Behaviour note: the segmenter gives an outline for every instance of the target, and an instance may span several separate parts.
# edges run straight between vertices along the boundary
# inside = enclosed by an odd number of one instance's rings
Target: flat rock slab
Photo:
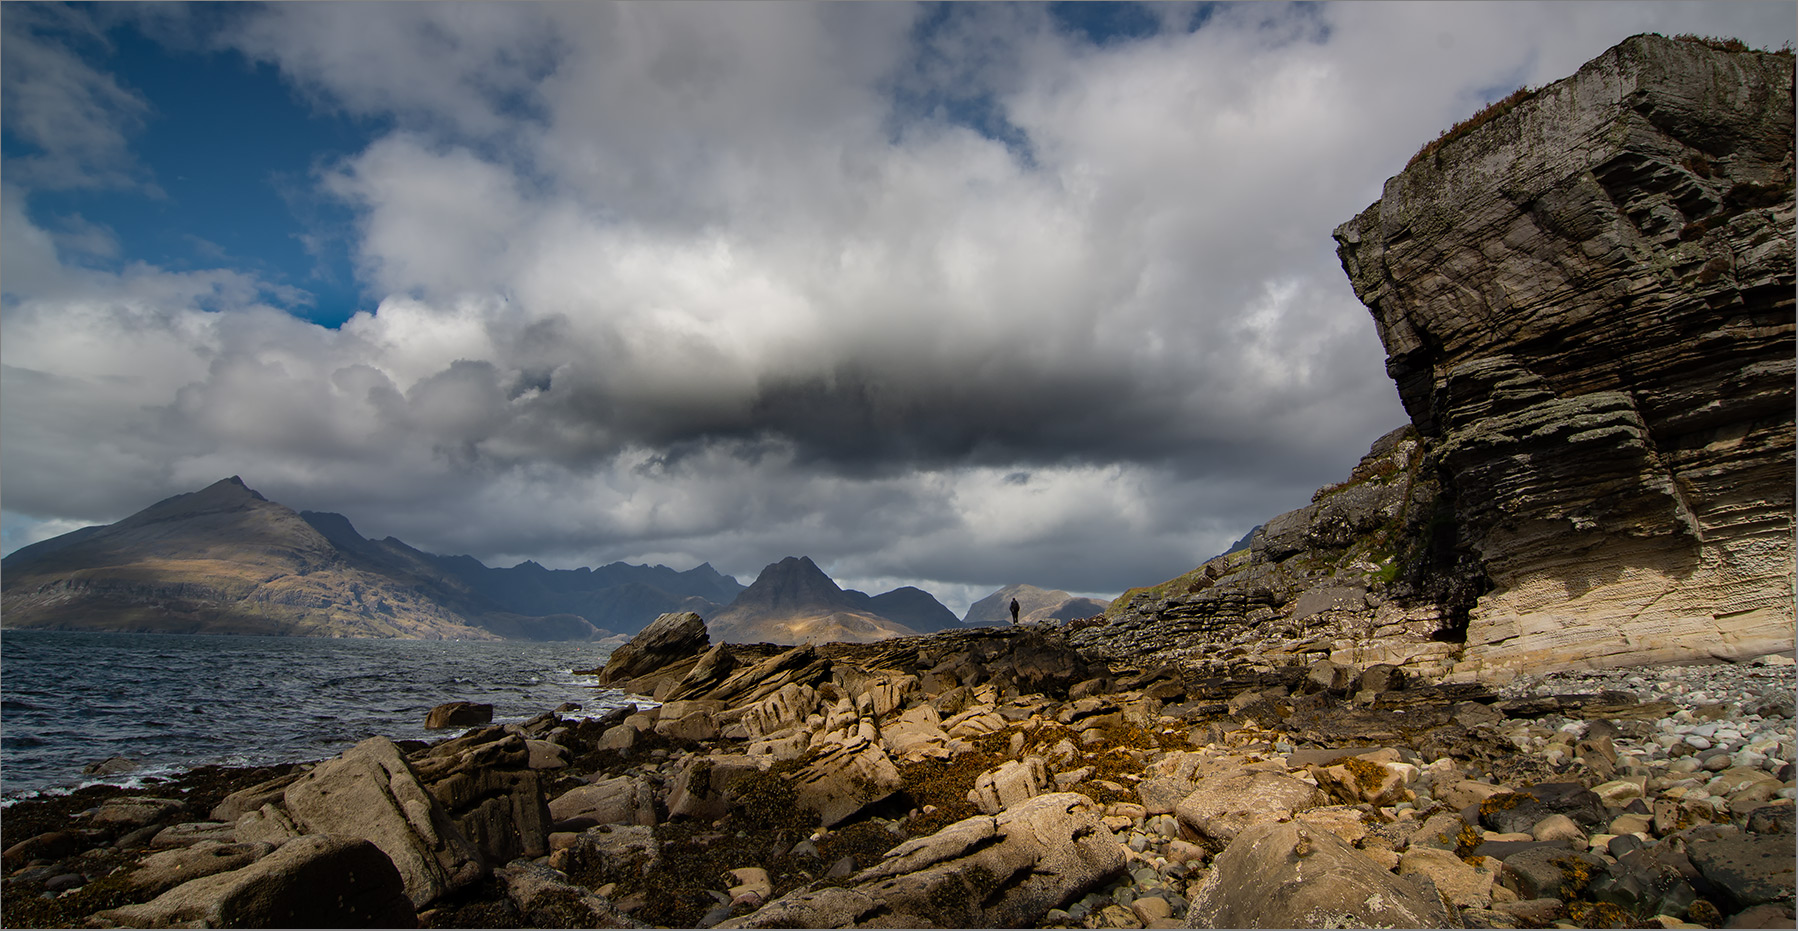
[[[1741,911],[1760,904],[1791,902],[1795,895],[1796,856],[1792,837],[1777,835],[1739,834],[1713,840],[1693,840],[1688,847],[1688,858],[1704,878],[1721,891],[1728,902],[1718,904],[1732,911]]]
[[[1123,849],[1100,820],[1093,801],[1079,794],[1059,793],[1034,797],[995,816],[976,816],[951,825],[930,836],[900,843],[879,863],[850,878],[848,886],[795,890],[747,915],[718,927],[757,929],[877,927],[902,928],[1027,928],[1036,925],[1048,910],[1076,898],[1124,869]]]
[[[95,825],[134,827],[146,826],[165,821],[179,814],[184,808],[183,802],[175,799],[137,796],[112,798],[99,806],[90,818]]]
[[[1261,771],[1240,771],[1209,777],[1196,784],[1194,791],[1178,804],[1175,811],[1180,821],[1206,836],[1228,842],[1249,826],[1290,817],[1295,813],[1327,804],[1329,799],[1317,787],[1281,773]]]
[[[1448,928],[1449,918],[1439,896],[1389,872],[1327,831],[1299,820],[1246,827],[1215,860],[1211,870],[1194,895],[1186,919],[1187,927],[1207,929],[1248,928]]]

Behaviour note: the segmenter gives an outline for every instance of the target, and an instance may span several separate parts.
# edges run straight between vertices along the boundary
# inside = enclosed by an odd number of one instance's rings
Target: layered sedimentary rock
[[[1213,677],[1235,677],[1327,662],[1349,671],[1390,665],[1411,676],[1435,679],[1448,673],[1459,658],[1469,608],[1486,586],[1486,579],[1455,533],[1450,503],[1439,480],[1439,462],[1428,442],[1407,426],[1381,436],[1344,481],[1318,490],[1312,503],[1270,519],[1251,536],[1250,546],[1215,558],[1175,580],[1123,593],[1098,623],[1075,622],[1070,642],[1108,657],[1176,662]]]
[[[1459,536],[1479,559],[1491,587],[1471,610],[1458,676],[1502,679],[1512,671],[1751,656],[1791,647],[1794,636],[1794,68],[1791,54],[1720,50],[1712,44],[1638,35],[1467,133],[1446,140],[1387,182],[1381,199],[1335,232],[1344,269],[1376,321],[1394,379],[1413,423],[1434,450]]]

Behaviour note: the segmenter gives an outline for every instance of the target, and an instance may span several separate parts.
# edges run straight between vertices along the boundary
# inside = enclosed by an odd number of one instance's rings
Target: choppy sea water
[[[11,630],[0,633],[0,797],[8,800],[100,782],[127,784],[205,764],[256,765],[325,759],[374,734],[397,739],[445,736],[423,729],[426,712],[437,704],[458,700],[493,704],[495,722],[519,722],[569,701],[582,704],[581,715],[596,716],[625,702],[623,693],[594,689],[593,678],[571,672],[601,665],[608,651],[589,643],[471,642],[85,633]],[[82,775],[83,766],[117,755],[142,762],[145,767],[129,774],[102,778]]]

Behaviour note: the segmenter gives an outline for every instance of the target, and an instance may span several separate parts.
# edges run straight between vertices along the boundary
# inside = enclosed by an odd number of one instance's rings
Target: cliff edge
[[[1475,128],[1446,136],[1385,184],[1381,199],[1334,232],[1343,268],[1377,324],[1393,377],[1415,428],[1432,449],[1461,541],[1479,558],[1490,586],[1472,608],[1454,676],[1492,680],[1517,672],[1718,658],[1741,659],[1794,647],[1795,357],[1794,60],[1792,54],[1726,50],[1705,42],[1638,35],[1617,45],[1566,78],[1471,122]]]

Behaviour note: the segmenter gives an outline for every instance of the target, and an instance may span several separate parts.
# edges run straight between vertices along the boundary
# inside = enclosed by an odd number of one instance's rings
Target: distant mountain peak
[[[269,501],[254,489],[249,488],[240,476],[233,475],[212,484],[198,494],[205,495],[209,493],[222,494],[230,494],[258,501]]]
[[[1103,611],[1108,603],[1104,601],[1074,596],[1063,590],[1048,590],[1028,584],[1011,584],[972,604],[962,623],[966,625],[1011,625],[1010,604],[1015,598],[1020,604],[1019,621],[1065,621],[1078,617],[1086,617]]]

